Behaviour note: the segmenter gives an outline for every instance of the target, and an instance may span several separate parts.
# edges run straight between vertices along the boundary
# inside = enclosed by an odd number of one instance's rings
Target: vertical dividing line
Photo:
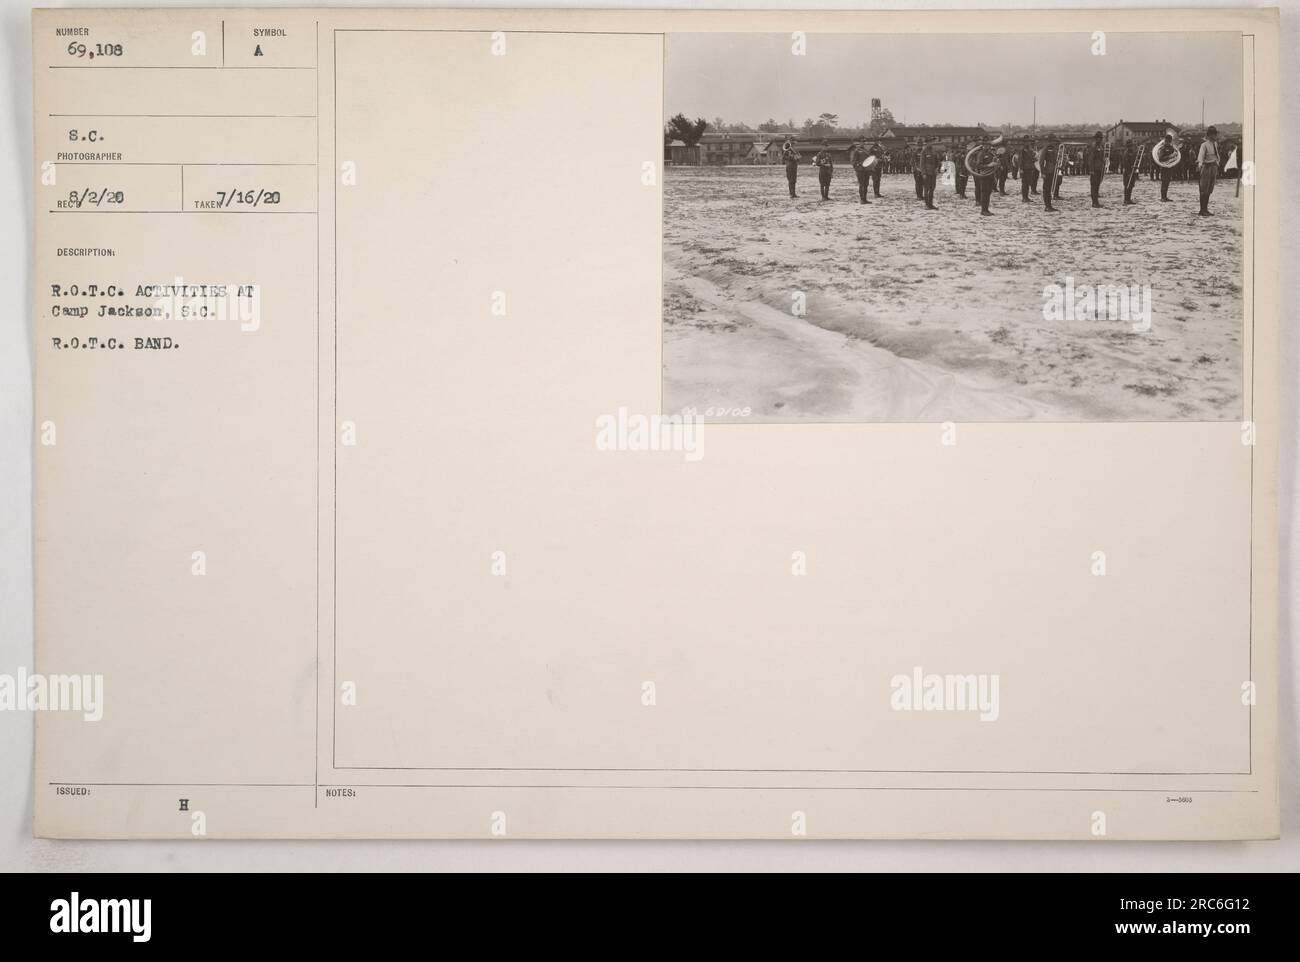
[[[660,212],[659,237],[660,245],[658,266],[659,272],[659,345],[660,351],[658,376],[660,385],[659,414],[665,414],[664,361],[666,330],[665,318],[666,284],[664,265],[665,254],[666,194],[666,181],[669,165],[661,150],[658,160],[659,172]],[[667,49],[667,33],[660,35],[660,49],[661,89],[660,116],[666,107],[666,80],[668,69],[666,61]]]
[[[316,524],[315,619],[316,648],[314,698],[314,729],[313,752],[314,778],[313,807],[317,809],[319,804],[320,638],[320,449],[322,441],[320,434],[320,351],[321,347],[320,326],[320,255],[321,251],[319,218],[320,210],[320,118],[319,37],[319,21],[315,22],[316,56],[316,137],[317,143],[316,168],[316,272],[314,293],[316,310],[316,414],[315,421],[316,503],[315,520]]]
[[[331,681],[332,730],[332,766],[337,768],[337,583],[338,552],[337,547],[338,528],[337,521],[338,497],[338,428],[337,413],[338,391],[338,337],[339,323],[338,300],[338,183],[336,173],[333,188],[333,234],[334,252],[332,265],[334,294],[333,333],[334,346],[331,448],[333,455],[333,522],[332,545],[333,560],[332,619],[333,665]],[[332,115],[333,137],[332,170],[337,171],[338,118],[337,97],[337,28],[332,33],[333,59],[333,111]]]
[[[1255,561],[1254,542],[1255,515],[1254,510],[1255,475],[1255,453],[1257,444],[1251,444],[1249,488],[1250,486],[1248,593],[1248,677],[1254,687],[1253,666],[1253,631],[1254,619],[1253,590]],[[1257,216],[1254,186],[1250,194],[1252,233],[1251,268],[1251,356],[1250,419],[1256,432],[1254,440],[1258,442],[1255,401],[1256,365],[1256,334],[1255,313],[1258,294],[1256,273],[1257,253],[1253,248],[1257,232]],[[1252,85],[1251,90],[1252,123],[1251,128],[1252,157],[1258,142],[1256,44],[1252,34],[1250,40]],[[1252,698],[1252,703],[1248,708],[1248,749],[1249,759],[1248,772],[1253,774],[1253,715],[1256,698]],[[1238,178],[1242,177],[1242,157],[1238,159]],[[1245,145],[1243,136],[1241,150],[1243,154]],[[1243,388],[1243,407],[1246,402]]]

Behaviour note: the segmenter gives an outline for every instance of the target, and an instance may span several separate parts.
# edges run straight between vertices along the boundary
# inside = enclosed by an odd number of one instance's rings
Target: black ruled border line
[[[813,792],[822,791],[944,792],[956,791],[969,792],[1117,793],[1164,794],[1261,794],[1259,789],[1133,788],[1127,787],[1111,788],[1069,787],[1044,788],[949,786],[891,786],[723,785],[575,784],[541,783],[518,784],[458,783],[322,783],[315,787],[328,790],[342,788],[403,789],[414,788],[459,790],[468,789],[493,789],[627,790],[764,791],[772,790]],[[89,782],[48,781],[47,787],[153,788],[299,788],[312,787],[312,783],[271,782],[267,783],[103,781]]]
[[[97,118],[136,119],[140,118],[161,119],[181,118],[186,119],[306,119],[315,118],[317,114],[219,114],[197,113],[48,113],[49,118]]]
[[[1008,791],[1031,792],[1089,792],[1161,793],[1193,791],[1206,794],[1258,794],[1258,789],[1150,789],[1128,788],[1111,789],[1075,788],[1062,789],[1040,788],[977,788],[965,786],[933,787],[782,786],[772,785],[743,786],[599,785],[500,785],[468,784],[448,785],[375,783],[339,787],[462,789],[466,788],[523,789],[547,788],[552,789],[644,789],[732,790],[881,791]],[[1079,775],[1184,775],[1188,776],[1253,774],[1253,704],[1248,713],[1251,723],[1251,768],[1246,772],[1181,772],[1159,773],[1115,772],[1068,772],[945,770],[809,770],[783,769],[613,769],[579,768],[448,768],[337,766],[337,704],[334,706],[334,767],[339,770],[451,771],[586,772],[656,772],[818,773],[831,774],[850,773],[873,774],[891,773],[908,774],[1015,774],[1044,775],[1056,774]],[[108,782],[83,783],[50,781],[49,785],[135,786],[186,787],[193,785],[216,787],[306,787],[306,783],[152,783]],[[1251,458],[1250,537],[1250,591],[1251,605],[1248,618],[1251,666],[1253,672],[1253,603],[1254,451],[1252,446]],[[331,430],[334,458],[335,487],[334,492],[335,563],[333,608],[335,613],[333,630],[334,654],[334,676],[337,677],[337,443]],[[335,163],[337,155],[337,32],[404,32],[485,33],[481,30],[335,30],[334,125]],[[334,278],[335,328],[334,413],[337,414],[338,350],[337,275],[337,185],[334,194],[335,213],[334,240],[335,274]],[[1250,324],[1252,337],[1251,411],[1253,417],[1255,396],[1255,307],[1257,270],[1252,244],[1251,264],[1252,292]],[[1257,114],[1256,97],[1252,95],[1252,143],[1257,137]],[[554,31],[514,31],[512,32],[582,35],[590,32]],[[1251,39],[1252,76],[1255,75],[1254,34],[1243,34],[1243,46],[1246,37]],[[657,35],[649,33],[630,34],[615,32],[600,32],[617,35]],[[319,682],[319,609],[318,605],[318,656],[317,673]],[[1255,198],[1252,190],[1251,204],[1252,214],[1256,211]],[[1256,239],[1255,221],[1252,217],[1252,242]],[[318,270],[317,281],[319,290],[319,234],[318,230]],[[320,787],[318,772],[314,787],[318,791]],[[318,403],[319,407],[319,355],[318,351]],[[317,337],[319,342],[319,296]],[[316,500],[319,506],[319,483]],[[319,192],[319,170],[317,175]]]
[[[49,113],[48,117],[169,117],[224,118],[250,117],[283,119],[292,118],[314,118],[318,121],[316,163],[146,162],[105,161],[55,161],[61,166],[132,166],[181,167],[182,204],[184,197],[184,167],[316,167],[316,207],[314,211],[166,210],[118,211],[87,209],[49,209],[48,213],[86,213],[155,214],[196,213],[249,213],[319,216],[319,148],[320,140],[319,117],[319,21],[316,22],[317,47],[316,65],[308,67],[280,67],[262,66],[226,68],[224,62],[224,21],[222,21],[222,69],[309,69],[317,72],[317,101],[315,115],[121,114],[73,114]],[[315,436],[317,489],[316,494],[316,642],[315,668],[317,687],[315,718],[316,741],[313,746],[314,782],[149,782],[103,781],[86,782],[48,781],[47,786],[141,787],[314,788],[314,797],[318,799],[319,779],[319,713],[320,635],[319,603],[320,597],[320,523],[320,435],[320,232],[318,226],[315,287],[317,355],[316,376],[317,411]],[[116,69],[221,69],[212,67],[159,66],[137,67],[118,65]],[[105,65],[49,65],[50,69],[106,69]]]
[[[315,678],[313,760],[313,808],[319,806],[320,730],[320,648],[321,634],[320,611],[320,573],[321,563],[320,540],[320,522],[321,500],[320,496],[321,462],[320,452],[322,440],[320,435],[321,387],[320,367],[321,335],[320,312],[321,307],[320,284],[321,242],[319,224],[320,200],[320,126],[319,122],[320,102],[320,83],[319,68],[320,52],[319,19],[315,22],[316,72],[316,199],[315,209],[317,213],[315,301],[316,313],[316,430],[315,459],[316,477],[315,548],[316,552],[315,605],[315,635],[316,647],[314,668]]]
[[[1250,446],[1249,500],[1248,627],[1248,681],[1254,686],[1253,672],[1254,576],[1255,561],[1254,542],[1255,513],[1254,508],[1255,478],[1255,445]],[[1252,185],[1250,192],[1250,203],[1252,212],[1250,262],[1251,290],[1250,332],[1251,342],[1250,420],[1253,426],[1256,412],[1255,400],[1257,339],[1255,321],[1255,312],[1258,295],[1255,245],[1257,225],[1256,193]],[[1243,34],[1242,38],[1244,58],[1247,38],[1249,42],[1252,83],[1251,106],[1252,125],[1251,129],[1252,157],[1258,137],[1256,34]],[[1256,698],[1252,697],[1248,709],[1248,773],[1253,775],[1253,716]],[[1243,175],[1245,144],[1243,135],[1238,162],[1238,184]]]
[[[404,766],[337,766],[337,703],[331,695],[333,707],[333,768],[340,771],[409,771],[576,772],[735,773],[842,774],[972,774],[1019,775],[1224,776],[1253,775],[1253,705],[1248,712],[1251,725],[1251,767],[1245,772],[1056,772],[1009,770],[792,769],[574,768],[525,768],[515,767],[447,768]],[[1256,789],[1211,789],[1079,788],[1063,789],[1041,788],[980,788],[965,786],[940,787],[797,786],[762,785],[750,786],[614,785],[560,785],[556,784],[514,785],[460,784],[456,785],[375,783],[371,784],[355,784],[342,787],[461,789],[465,788],[528,789],[540,788],[559,789],[639,789],[648,790],[671,789],[706,790],[916,791],[1121,792],[1146,793],[1186,792],[1232,794],[1258,794]],[[52,782],[48,785],[66,785],[187,787],[196,784],[213,787],[307,787],[307,783],[194,783]],[[333,521],[334,525],[334,587],[332,600],[334,681],[337,679],[337,472],[337,440],[331,428],[334,463]],[[334,360],[333,412],[337,420],[338,356],[338,332],[337,185],[334,187]],[[344,32],[487,33],[482,30],[336,29],[334,33],[334,162],[337,163],[337,33]],[[1251,265],[1252,291],[1250,322],[1252,342],[1251,357],[1252,364],[1250,402],[1253,417],[1255,394],[1255,308],[1257,272],[1253,244],[1256,239],[1256,221],[1252,218],[1252,242]],[[1251,667],[1253,672],[1253,603],[1254,449],[1251,453],[1250,540],[1250,608],[1248,616]],[[1252,87],[1252,143],[1257,139],[1257,97]],[[593,31],[511,31],[517,33],[534,33],[582,36]],[[666,40],[666,34],[601,31],[609,35],[660,36]],[[1252,78],[1257,74],[1254,56],[1254,34],[1243,34],[1243,42],[1250,37],[1252,56]],[[1252,214],[1256,211],[1255,198],[1252,190],[1251,204]],[[318,605],[318,678],[319,682],[319,609]],[[318,791],[321,786],[318,771],[314,787]],[[318,286],[319,290],[319,234],[318,230]],[[319,355],[318,351],[318,401],[319,405]],[[202,68],[164,68],[159,69],[206,69]],[[320,335],[318,303],[318,341]],[[316,499],[319,506],[319,483]],[[247,69],[271,69],[260,67]],[[64,65],[58,69],[69,69]]]
[[[213,65],[209,66],[197,65],[132,65],[120,64],[116,65],[98,64],[49,64],[46,69],[76,69],[99,70],[117,69],[122,70],[317,70],[315,66],[303,65],[235,65],[229,66]],[[278,8],[259,8],[271,10]]]
[[[338,194],[340,186],[338,172],[338,60],[337,27],[332,32],[333,73],[332,78],[333,96],[332,119],[333,145],[331,158],[333,210],[332,224],[333,242],[332,270],[333,276],[333,310],[332,315],[333,337],[333,381],[330,429],[333,479],[332,488],[332,527],[331,544],[333,560],[332,564],[331,617],[332,644],[331,703],[331,769],[337,769],[338,635],[337,626],[338,566],[338,382],[338,337],[339,325],[338,302]]]
[[[332,768],[336,771],[525,772],[582,773],[666,773],[679,774],[702,773],[773,774],[961,774],[1028,775],[1195,777],[1230,776],[1240,777],[1253,775],[1253,747],[1248,743],[1248,766],[1246,771],[1146,772],[995,770],[841,769],[663,768],[607,768],[529,767],[341,766],[337,764],[337,692],[332,690]],[[338,54],[337,34],[342,33],[438,33],[491,35],[487,30],[411,28],[334,28],[334,102],[332,123],[334,130],[334,164],[337,165],[338,121]],[[331,430],[334,459],[334,559],[332,613],[333,650],[333,686],[337,687],[338,634],[337,629],[338,585],[337,556],[338,508],[338,442],[335,423]],[[334,420],[337,421],[339,315],[338,310],[338,189],[335,183],[334,192]],[[1248,640],[1253,652],[1253,483],[1254,449],[1252,445],[1251,456],[1251,494],[1250,498],[1251,538],[1249,565]],[[619,36],[660,36],[666,48],[668,34],[660,32],[595,31],[509,31],[518,34],[546,34],[576,36],[595,34]],[[1253,246],[1256,235],[1256,224],[1252,218],[1252,289],[1250,322],[1252,342],[1251,405],[1254,414],[1255,303]],[[395,787],[542,787],[609,788],[618,786],[432,786],[412,785]],[[1220,422],[1153,422],[1126,421],[1113,423],[1127,424],[1148,423],[1224,423]],[[646,788],[692,788],[697,786],[622,786]],[[1255,116],[1256,88],[1252,83],[1252,116]],[[1012,788],[1007,791],[1053,791],[1049,789]],[[1115,789],[1105,791],[1157,791],[1153,789]],[[1102,423],[1107,422],[1050,422],[1055,424]],[[1204,790],[1182,788],[1174,791],[1199,792]],[[1252,79],[1256,74],[1256,65],[1252,55]],[[761,790],[780,786],[747,786]],[[1242,33],[1243,40],[1249,36],[1253,42],[1255,35]],[[898,788],[889,790],[930,790]],[[995,789],[960,789],[974,791]],[[1255,207],[1252,191],[1252,213]],[[1246,792],[1254,790],[1222,790]],[[1248,713],[1253,716],[1253,705]]]

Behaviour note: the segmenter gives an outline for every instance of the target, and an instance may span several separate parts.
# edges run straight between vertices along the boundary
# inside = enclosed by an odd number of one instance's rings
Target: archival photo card
[[[34,831],[49,838],[955,838],[1080,839],[1266,838],[1278,833],[1277,562],[1279,178],[1278,103],[1276,11],[781,12],[59,8],[33,16],[34,659],[21,684],[59,704],[35,716]]]

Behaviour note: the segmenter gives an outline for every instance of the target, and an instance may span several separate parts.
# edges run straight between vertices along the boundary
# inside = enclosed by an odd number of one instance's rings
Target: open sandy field
[[[1122,180],[1108,175],[1102,186],[1102,210],[1090,208],[1087,177],[1066,177],[1057,215],[1044,212],[1040,196],[1022,204],[1019,181],[1007,179],[1007,196],[993,195],[993,217],[980,217],[971,184],[965,201],[940,184],[933,213],[916,200],[911,175],[885,175],[881,198],[860,206],[852,168],[836,167],[830,202],[820,202],[814,171],[801,166],[797,199],[789,199],[781,167],[669,168],[665,171],[664,244],[664,410],[671,414],[688,409],[724,421],[961,420],[1235,420],[1241,416],[1243,322],[1241,208],[1232,181],[1221,180],[1211,200],[1212,218],[1198,217],[1197,186],[1187,181],[1171,184],[1172,203],[1160,204],[1158,183],[1142,178],[1134,191],[1138,206],[1122,207]],[[1151,330],[1137,333],[1128,319],[1044,319],[1045,285],[1065,285],[1069,277],[1075,285],[1150,285]],[[795,291],[807,298],[803,317],[793,313]]]

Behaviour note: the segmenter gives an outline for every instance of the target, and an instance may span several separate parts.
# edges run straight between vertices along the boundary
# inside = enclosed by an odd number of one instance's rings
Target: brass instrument
[[[1166,146],[1163,138],[1156,141],[1151,150],[1152,159],[1157,165],[1163,168],[1172,168],[1181,164],[1182,156],[1180,145],[1177,141],[1168,145],[1172,148],[1173,153],[1168,161],[1162,160],[1159,155],[1161,148]],[[1168,130],[1167,135],[1177,136],[1174,131]]]
[[[997,169],[999,152],[999,146],[1004,138],[1000,136],[992,141],[985,143],[977,144],[965,153],[964,164],[968,172],[975,177],[986,177],[993,176]]]
[[[1128,189],[1136,184],[1144,151],[1142,147],[1138,147],[1135,151],[1133,164],[1131,169],[1127,174],[1125,180],[1125,188]]]
[[[1089,145],[1063,141],[1059,141],[1049,146],[1055,146],[1055,155],[1056,159],[1053,182],[1050,186],[1053,190],[1063,180],[1067,164],[1079,161],[1083,156],[1082,152]],[[1041,173],[1043,169],[1043,156],[1049,145],[1045,145],[1035,152],[1034,169]],[[1067,148],[1075,148],[1077,153],[1071,154],[1067,153]]]

